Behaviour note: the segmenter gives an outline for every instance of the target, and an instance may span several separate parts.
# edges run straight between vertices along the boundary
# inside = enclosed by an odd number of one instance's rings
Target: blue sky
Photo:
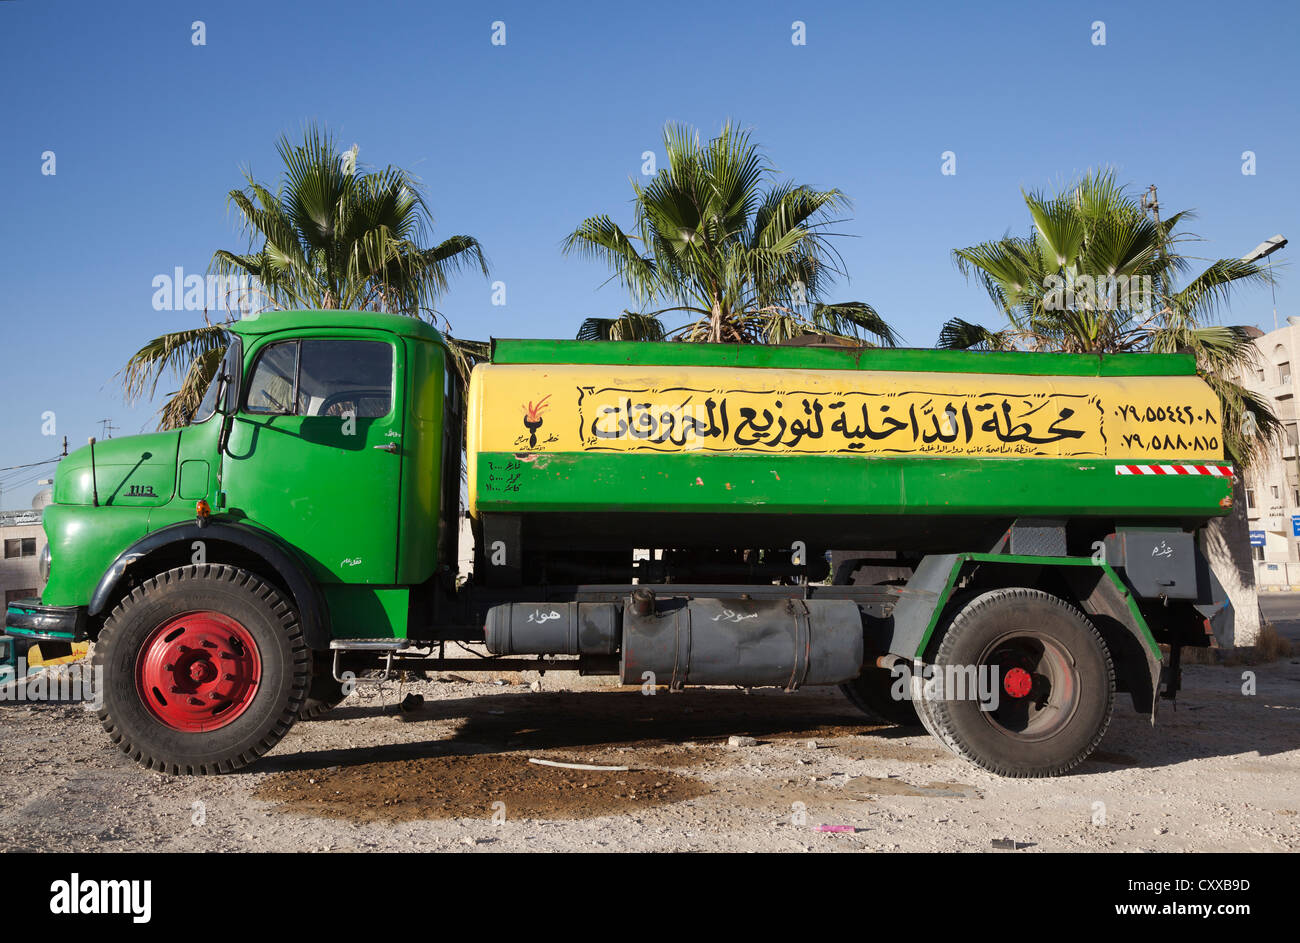
[[[629,301],[599,265],[560,254],[560,240],[584,217],[602,211],[629,222],[630,176],[639,174],[644,150],[662,154],[663,123],[680,120],[712,133],[728,116],[751,129],[779,170],[798,182],[842,189],[855,203],[839,246],[851,277],[836,297],[873,303],[912,346],[931,346],[947,317],[996,321],[988,299],[952,267],[950,249],[1028,227],[1020,189],[1048,188],[1104,164],[1137,189],[1156,182],[1164,210],[1196,208],[1194,256],[1240,256],[1277,231],[1294,239],[1298,226],[1297,44],[1300,9],[1295,3],[981,3],[663,2],[635,4],[244,2],[73,2],[4,0],[0,4],[0,167],[6,195],[0,217],[0,338],[5,379],[0,425],[0,468],[50,458],[65,433],[74,448],[110,417],[122,435],[152,427],[157,402],[127,409],[114,375],[143,341],[201,321],[198,311],[154,311],[152,280],[175,269],[203,274],[215,248],[244,249],[224,200],[246,163],[260,180],[277,178],[276,137],[312,118],[325,123],[368,164],[399,164],[424,179],[438,237],[467,232],[481,239],[508,303],[494,307],[488,280],[464,275],[440,306],[460,336],[571,336],[584,317],[619,312]],[[1272,300],[1266,288],[1242,294],[1225,320],[1272,328]],[[1278,316],[1300,313],[1287,247],[1276,255]],[[0,471],[0,507],[25,507],[37,486]],[[956,153],[957,174],[941,175],[941,154]],[[506,23],[506,45],[490,44],[495,20]],[[55,412],[57,436],[42,436],[44,412]],[[191,44],[193,21],[205,23],[206,46]],[[806,46],[790,42],[795,20],[805,23]],[[1241,154],[1256,154],[1256,174],[1243,176]],[[45,151],[55,152],[57,174],[41,174]],[[1105,22],[1105,46],[1091,43],[1098,20]]]

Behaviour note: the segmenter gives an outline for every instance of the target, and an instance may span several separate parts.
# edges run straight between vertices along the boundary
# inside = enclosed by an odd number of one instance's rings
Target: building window
[[[1289,362],[1283,362],[1278,365],[1279,383],[1289,383],[1291,379],[1291,371]]]
[[[6,559],[32,556],[36,556],[36,537],[28,538],[14,538],[6,539],[4,543],[4,555]]]
[[[1257,368],[1257,378],[1260,383],[1264,382],[1266,378],[1265,375],[1265,371],[1263,367]]]
[[[1247,489],[1246,492],[1247,502],[1248,508],[1252,509],[1256,507],[1255,494],[1254,489]]]
[[[1274,501],[1277,501],[1280,497],[1280,491],[1279,486],[1273,485],[1275,486],[1270,486],[1271,490],[1271,495]]]
[[[5,592],[5,602],[6,606],[17,600],[24,599],[34,599],[38,597],[38,591],[34,588],[26,588],[24,589],[10,590]]]
[[[1259,546],[1254,546],[1252,549],[1252,556],[1255,561],[1264,561],[1264,548]]]

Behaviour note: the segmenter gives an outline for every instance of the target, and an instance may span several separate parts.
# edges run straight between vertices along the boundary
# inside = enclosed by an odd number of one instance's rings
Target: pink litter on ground
[[[818,825],[815,830],[821,832],[847,832],[851,833],[856,832],[856,827],[852,826],[834,825]]]

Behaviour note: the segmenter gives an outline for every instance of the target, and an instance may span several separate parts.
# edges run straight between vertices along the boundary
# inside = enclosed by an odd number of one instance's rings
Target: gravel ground
[[[1003,780],[953,758],[926,735],[908,729],[870,726],[836,690],[811,689],[795,694],[723,690],[654,695],[551,672],[539,685],[443,680],[355,694],[323,719],[298,724],[272,754],[248,771],[208,778],[169,777],[138,768],[112,747],[92,714],[79,704],[0,705],[0,850],[261,851],[440,850],[452,851],[679,850],[799,851],[816,850],[988,851],[995,840],[1010,839],[1020,854],[1042,851],[1286,851],[1300,848],[1300,658],[1257,667],[1188,666],[1177,710],[1164,703],[1155,729],[1121,695],[1110,730],[1095,756],[1070,775],[1050,780]],[[529,758],[629,768],[625,771],[581,771],[531,764]],[[423,693],[425,706],[403,714],[396,704],[405,693]],[[1256,672],[1257,694],[1242,695],[1243,671]],[[753,738],[753,744],[729,745],[732,736]],[[851,827],[851,831],[819,832],[822,825]]]

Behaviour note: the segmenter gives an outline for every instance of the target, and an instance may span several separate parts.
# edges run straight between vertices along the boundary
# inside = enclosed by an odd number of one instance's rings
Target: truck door
[[[305,336],[282,340],[268,338],[255,351],[221,465],[225,512],[273,532],[301,554],[322,582],[393,584],[396,574],[403,423],[403,361],[398,339],[380,332],[349,330],[345,336]]]

